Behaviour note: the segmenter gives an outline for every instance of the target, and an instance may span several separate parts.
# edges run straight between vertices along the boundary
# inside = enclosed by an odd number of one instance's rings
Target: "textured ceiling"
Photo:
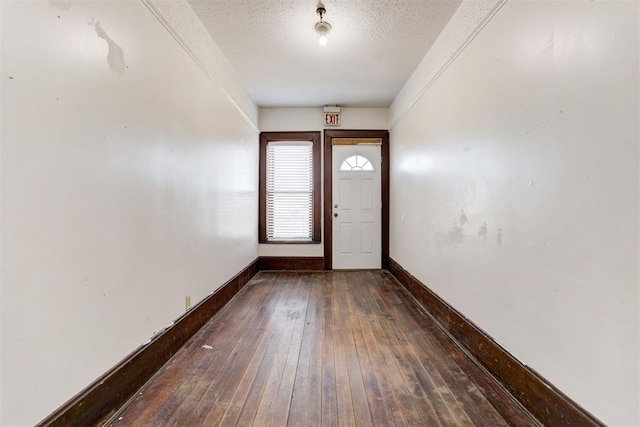
[[[189,0],[189,4],[239,75],[254,101],[260,107],[298,107],[330,105],[369,107],[388,107],[460,4],[460,0],[328,0],[324,1],[327,11],[325,18],[333,26],[327,47],[320,47],[313,27],[318,18],[315,12],[317,1],[310,0]]]

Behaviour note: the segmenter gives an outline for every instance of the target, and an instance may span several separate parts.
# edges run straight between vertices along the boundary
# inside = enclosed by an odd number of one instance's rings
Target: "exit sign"
[[[324,115],[324,125],[327,126],[340,126],[340,112],[325,112]]]

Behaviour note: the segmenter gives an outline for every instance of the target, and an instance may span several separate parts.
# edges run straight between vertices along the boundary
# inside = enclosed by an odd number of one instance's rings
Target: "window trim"
[[[316,244],[321,242],[321,153],[321,131],[308,131],[306,132],[260,132],[259,159],[259,218],[258,231],[259,243],[264,244]],[[269,142],[288,142],[286,141],[295,142],[303,141],[312,143],[312,154],[313,158],[312,163],[313,170],[312,211],[312,220],[313,228],[311,240],[283,240],[273,241],[267,240],[267,223],[266,218],[267,202],[266,197],[267,193],[266,188],[266,168],[267,146]]]

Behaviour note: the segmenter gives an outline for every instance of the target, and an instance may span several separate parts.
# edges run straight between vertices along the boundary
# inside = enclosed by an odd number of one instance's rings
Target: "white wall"
[[[2,1],[2,105],[1,196],[2,386],[1,425],[33,425],[183,313],[187,294],[196,304],[257,257],[257,129],[229,98],[229,92],[211,79],[141,1],[74,2],[58,1]]]
[[[323,108],[259,108],[259,128],[261,132],[300,131],[323,131]],[[341,108],[341,126],[328,128],[337,130],[346,129],[387,129],[388,119],[388,108],[351,108]],[[324,255],[323,243],[319,244],[259,244],[259,256],[309,256],[320,257]],[[324,148],[321,154],[324,160]],[[322,135],[322,143],[324,144],[324,135]],[[322,166],[322,178],[323,176],[324,166]]]
[[[606,423],[613,425],[639,425],[639,282],[638,269],[639,203],[639,42],[639,7],[637,2],[563,1],[546,2],[512,0],[506,4],[391,129],[391,257],[501,343],[504,347]]]

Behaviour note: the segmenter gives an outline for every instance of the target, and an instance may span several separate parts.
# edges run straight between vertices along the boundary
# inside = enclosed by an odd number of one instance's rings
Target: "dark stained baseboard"
[[[267,271],[272,270],[324,270],[324,261],[323,257],[282,257],[270,256],[266,257],[264,256],[259,258],[259,269]]]
[[[389,271],[398,281],[444,329],[448,331],[455,339],[465,349],[513,395],[529,412],[545,425],[554,426],[603,426],[605,425],[565,395],[532,369],[524,365],[498,344],[488,335],[400,266],[397,262],[389,258]]]
[[[259,259],[256,259],[237,275],[174,322],[174,324],[157,335],[148,343],[139,348],[38,424],[40,426],[97,425],[107,420],[132,397],[136,394],[141,387],[209,320],[259,271]]]
[[[118,410],[209,320],[260,270],[324,270],[324,261],[322,257],[259,257],[232,279],[181,317],[169,328],[158,334],[147,344],[143,345],[38,424],[42,426],[87,425],[96,425],[107,420]],[[389,271],[436,320],[446,330],[525,407],[540,421],[546,425],[565,425],[604,426],[601,422],[583,409],[534,371],[521,363],[495,342],[492,338],[454,309],[390,258],[388,262]]]

